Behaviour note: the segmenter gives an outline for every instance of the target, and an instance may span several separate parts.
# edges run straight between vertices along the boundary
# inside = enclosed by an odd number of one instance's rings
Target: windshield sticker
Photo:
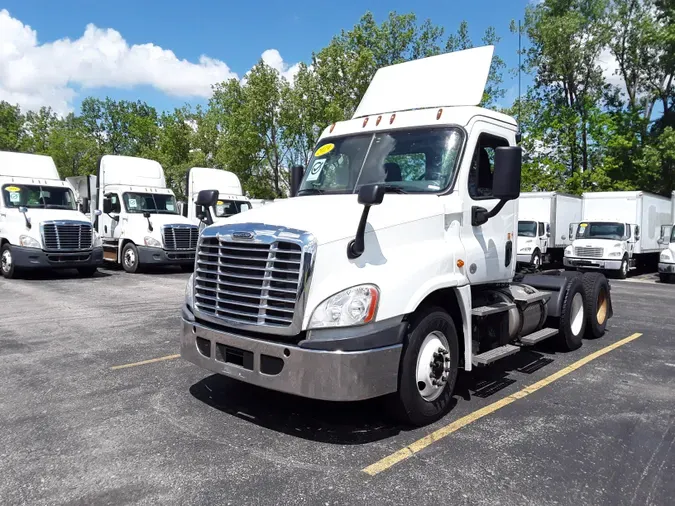
[[[137,208],[137,200],[134,198],[129,198],[128,203],[129,207],[134,209]]]
[[[14,186],[9,186],[4,189],[10,192],[19,192],[22,190],[18,187]]]
[[[308,175],[307,176],[306,181],[315,181],[318,179],[323,167],[326,163],[326,159],[318,159],[320,160],[315,160]]]
[[[166,205],[166,210],[169,211],[174,211],[174,206],[172,202],[167,202]]]
[[[15,203],[20,202],[20,193],[16,192],[12,192],[9,194],[10,200],[10,202]]]
[[[315,157],[319,157],[323,156],[327,154],[333,150],[335,146],[331,143],[329,143],[324,145],[317,149],[315,153]]]
[[[218,200],[216,204],[218,205],[216,206],[223,206],[224,204],[224,202],[219,200],[219,202]]]
[[[218,201],[216,207],[216,214],[219,216],[221,216],[225,214],[225,207],[223,202],[222,201]]]
[[[585,229],[586,228],[588,224],[586,223],[582,223],[578,226],[582,229]]]

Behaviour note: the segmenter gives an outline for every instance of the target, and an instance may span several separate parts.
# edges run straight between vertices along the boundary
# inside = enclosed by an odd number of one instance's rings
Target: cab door
[[[470,260],[465,268],[466,275],[472,284],[476,284],[510,280],[515,272],[516,257],[515,244],[517,233],[517,201],[508,201],[498,214],[482,225],[474,226],[472,219],[477,208],[492,210],[500,201],[493,196],[493,180],[495,153],[496,147],[515,145],[515,133],[498,125],[478,120],[471,129],[458,183],[460,187],[460,195],[467,195],[463,207],[463,223],[460,234],[467,256]]]

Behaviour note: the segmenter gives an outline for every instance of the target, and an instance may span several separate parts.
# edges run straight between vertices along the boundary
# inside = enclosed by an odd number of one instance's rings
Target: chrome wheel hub
[[[10,250],[6,250],[2,252],[1,260],[1,265],[2,271],[6,273],[9,272],[12,266],[12,259]]]
[[[447,383],[451,366],[449,347],[445,335],[439,331],[434,331],[427,335],[420,348],[417,361],[416,380],[419,392],[423,399],[429,402],[436,400],[442,393]]]

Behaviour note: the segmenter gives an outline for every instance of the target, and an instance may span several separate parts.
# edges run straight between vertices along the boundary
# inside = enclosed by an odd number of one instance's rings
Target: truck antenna
[[[517,138],[517,142],[520,143],[522,136],[521,124],[522,106],[521,83],[521,72],[522,68],[521,61],[521,37],[522,39],[521,30],[521,21],[519,18],[518,23],[518,108],[517,113],[518,117],[517,119],[518,125]]]

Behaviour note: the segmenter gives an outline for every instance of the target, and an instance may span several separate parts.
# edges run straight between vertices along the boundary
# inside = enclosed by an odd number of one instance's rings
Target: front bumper
[[[516,255],[516,259],[517,263],[524,263],[528,264],[531,263],[532,257],[532,253],[519,253]]]
[[[12,246],[12,260],[16,267],[23,268],[71,268],[95,266],[101,266],[103,263],[103,247],[98,247],[91,250],[76,252],[59,252],[45,251],[35,248],[29,248],[17,246]]]
[[[169,265],[194,264],[195,258],[195,250],[165,250],[160,248],[156,248],[144,246],[137,246],[140,264]]]
[[[613,260],[581,258],[575,257],[563,257],[563,266],[588,269],[613,270],[621,270],[622,259]]]
[[[183,358],[207,370],[262,387],[308,398],[332,401],[354,401],[372,398],[397,391],[399,363],[402,347],[402,343],[355,351],[312,349],[302,345],[310,341],[302,341],[297,345],[269,341],[241,336],[205,323],[195,321],[193,314],[184,305],[183,312],[180,353]],[[392,327],[392,333],[402,333],[406,323],[402,323],[397,327]]]
[[[671,274],[675,273],[675,263],[665,263],[659,262],[658,265],[658,272],[661,273],[666,273]]]

